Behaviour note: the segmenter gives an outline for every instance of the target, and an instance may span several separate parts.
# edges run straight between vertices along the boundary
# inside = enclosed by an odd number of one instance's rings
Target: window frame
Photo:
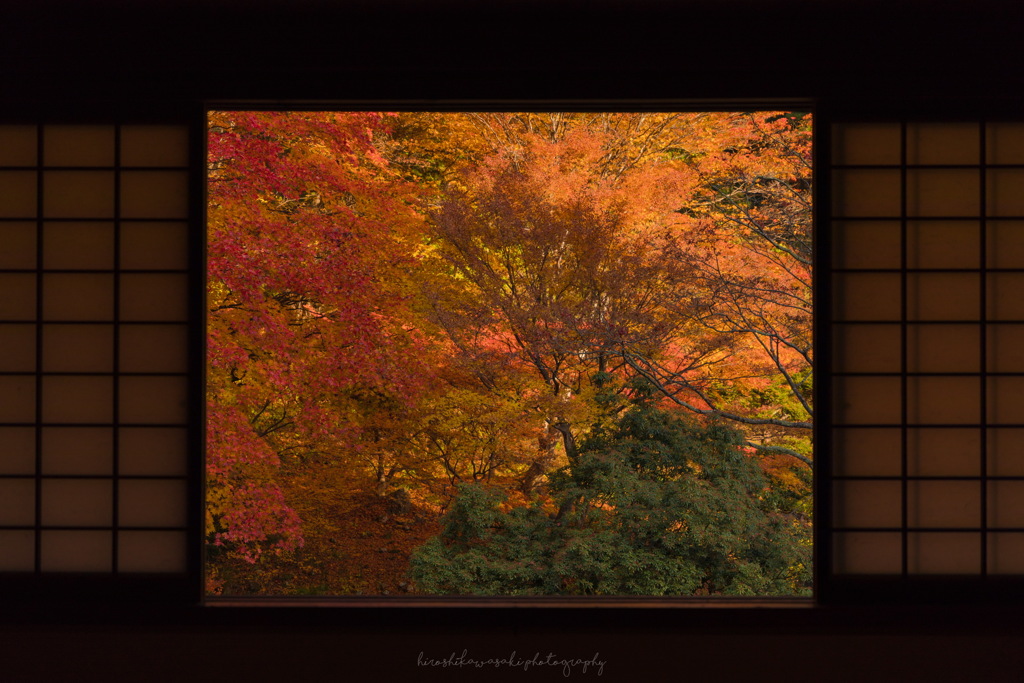
[[[203,594],[202,604],[209,607],[355,607],[419,608],[432,607],[463,608],[559,608],[563,607],[605,609],[627,608],[771,608],[780,609],[807,608],[817,604],[820,561],[817,500],[820,465],[815,457],[811,496],[815,505],[812,533],[814,540],[813,596],[807,597],[747,597],[724,596],[710,598],[688,597],[603,596],[593,598],[577,596],[506,597],[500,596],[389,596],[380,595],[291,597],[287,596],[214,596]],[[450,112],[481,111],[488,112],[514,111],[675,112],[794,111],[810,113],[812,117],[812,160],[815,169],[821,168],[819,157],[822,147],[817,140],[820,130],[815,109],[818,103],[812,98],[784,98],[775,100],[759,99],[697,100],[691,99],[659,100],[519,100],[443,99],[426,103],[409,100],[368,101],[284,102],[267,103],[239,101],[212,101],[204,104],[204,114],[214,111],[427,111]],[[830,358],[819,350],[818,275],[820,260],[819,246],[820,222],[828,215],[819,211],[820,182],[815,174],[813,189],[812,232],[815,240],[813,344],[816,359]],[[812,443],[817,444],[821,427],[816,417],[812,433]],[[206,244],[206,216],[204,211],[202,223],[204,248]],[[205,258],[198,266],[203,272],[205,292],[206,265]],[[816,382],[814,392],[816,412],[819,398]],[[205,461],[205,424],[204,420],[203,449]],[[203,207],[207,206],[204,181]],[[203,569],[205,575],[205,546],[204,542]],[[205,412],[205,392],[201,400]],[[205,320],[202,335],[205,342]],[[205,343],[201,353],[205,359]],[[205,507],[205,489],[202,502]]]

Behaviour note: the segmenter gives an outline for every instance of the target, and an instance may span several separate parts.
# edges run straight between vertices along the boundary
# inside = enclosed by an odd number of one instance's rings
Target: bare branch
[[[813,428],[813,422],[783,420],[772,418],[754,418],[714,408],[713,405],[701,391],[691,383],[680,377],[672,378],[687,389],[694,392],[712,408],[702,409],[678,397],[677,393],[669,391],[661,380],[653,375],[649,370],[640,366],[630,354],[623,353],[622,357],[631,368],[650,382],[664,395],[678,405],[698,414],[723,418],[743,424],[752,425],[766,425],[809,430]]]
[[[759,451],[784,454],[795,458],[804,463],[809,467],[813,467],[813,461],[806,456],[794,450],[780,446],[755,443],[748,440],[745,445],[753,448]]]

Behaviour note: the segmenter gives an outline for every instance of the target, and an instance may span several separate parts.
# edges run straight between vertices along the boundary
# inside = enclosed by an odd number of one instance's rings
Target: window
[[[223,595],[452,594],[510,595],[809,595],[811,570],[811,116],[793,112],[279,112],[215,111],[210,113],[207,519],[209,589]],[[718,423],[697,422],[695,413],[717,417]]]

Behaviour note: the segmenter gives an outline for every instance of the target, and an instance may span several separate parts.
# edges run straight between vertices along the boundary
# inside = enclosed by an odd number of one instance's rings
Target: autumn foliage
[[[227,593],[561,592],[670,594],[803,591],[808,580],[811,385],[810,118],[778,113],[313,113],[224,111],[209,115],[207,523],[209,589]],[[530,536],[550,538],[529,579],[475,584],[465,562],[502,563],[500,547],[522,549]],[[605,554],[606,573],[571,581],[572,561],[551,575],[541,565],[568,539]],[[626,466],[638,429],[676,430],[655,444],[675,443],[672,467],[647,462]],[[520,530],[460,547],[459,515],[490,515],[492,527]],[[632,558],[683,573],[656,590],[622,568]],[[727,503],[735,513],[700,544],[679,534]],[[675,507],[652,528],[638,506],[652,486]],[[721,436],[713,447],[687,451],[710,432]],[[732,478],[708,479],[716,464],[728,462]],[[623,541],[666,536],[675,544]]]

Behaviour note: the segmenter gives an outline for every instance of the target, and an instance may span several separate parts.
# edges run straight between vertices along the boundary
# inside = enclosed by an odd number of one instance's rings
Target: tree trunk
[[[570,467],[575,465],[578,460],[578,450],[575,440],[568,423],[560,420],[553,423],[547,419],[545,433],[538,438],[538,455],[520,479],[519,489],[524,495],[528,495],[536,488],[537,482],[540,478],[552,469],[556,459],[555,449],[559,441],[562,441]]]
[[[545,420],[545,430],[538,438],[538,455],[531,463],[520,479],[519,489],[525,496],[533,492],[537,485],[537,481],[544,475],[551,470],[556,458],[555,449],[560,437],[559,431],[553,426],[549,420]]]

